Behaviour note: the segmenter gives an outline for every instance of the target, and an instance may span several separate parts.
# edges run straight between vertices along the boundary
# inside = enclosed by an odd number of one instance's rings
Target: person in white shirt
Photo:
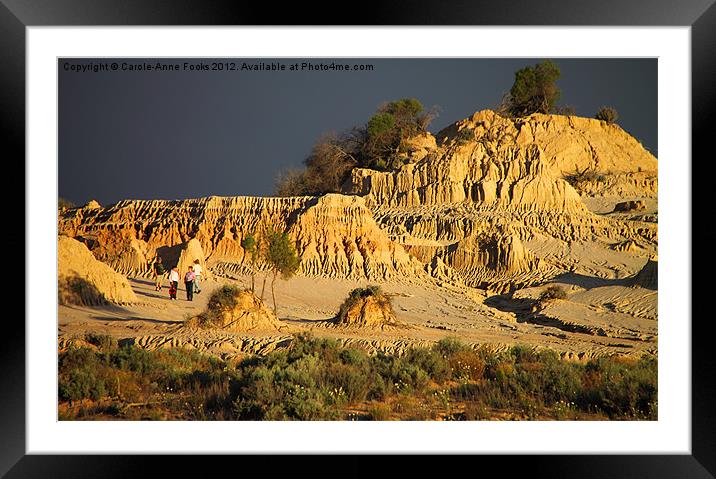
[[[178,272],[177,267],[171,269],[169,274],[170,290],[169,288],[170,299],[176,299],[178,284],[180,277]]]
[[[203,271],[199,259],[195,259],[193,266],[193,271],[195,275],[194,282],[194,290],[198,295],[201,291],[200,286],[200,281],[202,278],[202,273]]]

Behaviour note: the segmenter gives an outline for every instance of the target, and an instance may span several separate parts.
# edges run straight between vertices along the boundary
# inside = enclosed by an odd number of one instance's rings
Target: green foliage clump
[[[455,337],[446,337],[441,339],[435,344],[434,349],[445,357],[449,357],[461,352],[469,350],[469,347],[462,342],[459,338]]]
[[[391,114],[386,112],[382,112],[371,117],[366,126],[367,133],[369,137],[376,140],[390,134],[395,126],[396,121],[394,116]]]
[[[270,230],[267,234],[267,247],[265,259],[273,272],[273,277],[271,282],[271,286],[274,305],[274,312],[277,313],[277,306],[274,285],[278,275],[285,280],[290,279],[298,270],[300,266],[300,260],[297,255],[296,251],[287,233]]]
[[[269,264],[276,274],[280,274],[283,279],[289,279],[297,272],[300,265],[300,260],[297,255],[296,251],[287,233],[270,230],[267,235],[267,245],[266,260]]]
[[[505,108],[508,114],[514,117],[522,117],[537,113],[550,113],[554,111],[556,103],[560,96],[560,89],[555,85],[561,74],[559,67],[553,61],[547,60],[532,66],[528,66],[515,72],[515,79],[506,102]]]
[[[657,413],[657,361],[655,357],[644,356],[637,361],[602,358],[591,361],[587,364],[583,387],[578,396],[580,403],[591,405],[611,417],[625,417],[633,419],[656,419]]]

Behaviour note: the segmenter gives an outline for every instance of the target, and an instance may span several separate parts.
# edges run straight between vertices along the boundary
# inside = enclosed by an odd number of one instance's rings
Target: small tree
[[[255,265],[258,255],[258,251],[257,242],[253,232],[250,233],[242,240],[241,245],[244,250],[250,255],[251,273],[251,289],[252,293],[255,293]]]
[[[556,103],[560,96],[560,89],[555,85],[561,74],[559,67],[554,62],[547,60],[532,66],[523,68],[515,72],[515,79],[510,91],[507,101],[507,109],[510,115],[518,117],[527,116],[534,113],[551,113],[554,109]]]
[[[306,171],[295,169],[289,169],[284,171],[280,172],[275,182],[275,194],[282,197],[295,196],[303,196],[308,194],[308,190],[306,182]]]
[[[274,313],[277,313],[277,307],[274,285],[279,273],[283,279],[289,279],[297,272],[300,265],[300,261],[287,233],[280,233],[274,230],[270,230],[267,235],[267,240],[266,259],[273,273],[271,287],[274,306]]]
[[[433,108],[427,112],[417,99],[410,97],[382,104],[365,125],[349,129],[338,134],[327,134],[319,138],[304,161],[305,169],[284,171],[275,181],[275,193],[279,196],[320,195],[332,192],[340,192],[342,185],[355,167],[383,170],[396,169],[403,164],[399,154],[407,139],[426,132],[430,122],[437,116],[437,110]]]
[[[603,106],[598,111],[595,116],[596,119],[604,121],[610,124],[616,123],[619,116],[617,110],[612,107]]]
[[[340,192],[342,184],[349,175],[353,167],[357,166],[358,162],[356,158],[360,137],[357,131],[351,130],[340,134],[326,134],[319,138],[304,161],[305,169],[301,170],[294,169],[283,172],[277,179],[275,189],[277,196],[288,196],[319,195],[334,192]]]

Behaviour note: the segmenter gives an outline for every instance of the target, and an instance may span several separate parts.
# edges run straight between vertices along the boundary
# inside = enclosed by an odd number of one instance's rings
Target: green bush
[[[410,348],[401,360],[407,364],[416,366],[425,372],[430,379],[438,383],[442,383],[451,377],[451,369],[447,360],[438,352],[430,349],[422,348]]]
[[[439,340],[432,348],[439,353],[444,357],[447,358],[459,352],[469,350],[469,347],[462,342],[459,338],[453,337],[447,337]]]

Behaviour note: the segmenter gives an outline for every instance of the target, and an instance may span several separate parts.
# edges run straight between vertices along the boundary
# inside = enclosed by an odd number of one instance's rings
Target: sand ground
[[[381,286],[392,299],[397,319],[407,324],[409,328],[384,331],[346,329],[327,326],[325,321],[335,315],[342,301],[353,288],[367,285],[356,281],[301,277],[276,282],[278,317],[288,325],[286,331],[272,335],[240,334],[221,331],[190,331],[182,328],[183,321],[205,310],[211,292],[222,284],[233,284],[249,288],[251,280],[247,275],[234,280],[204,281],[201,294],[195,294],[192,302],[187,301],[183,285],[179,289],[177,301],[170,301],[166,284],[161,292],[154,291],[153,281],[148,278],[128,278],[141,303],[127,306],[59,306],[58,336],[60,348],[89,332],[104,334],[151,349],[162,347],[181,347],[194,348],[224,357],[232,357],[248,353],[264,353],[288,343],[293,335],[307,330],[320,337],[331,337],[372,350],[400,353],[411,345],[428,345],[444,337],[453,336],[472,344],[490,344],[499,349],[518,343],[552,348],[569,358],[584,359],[607,354],[628,354],[657,351],[656,291],[626,285],[620,280],[596,280],[575,275],[561,277],[558,282],[568,291],[568,299],[555,301],[535,315],[534,310],[535,300],[543,288],[528,288],[509,295],[494,295],[481,290],[426,283],[388,282]],[[264,299],[272,306],[270,287],[267,283]],[[259,295],[264,275],[258,274],[256,281]]]

